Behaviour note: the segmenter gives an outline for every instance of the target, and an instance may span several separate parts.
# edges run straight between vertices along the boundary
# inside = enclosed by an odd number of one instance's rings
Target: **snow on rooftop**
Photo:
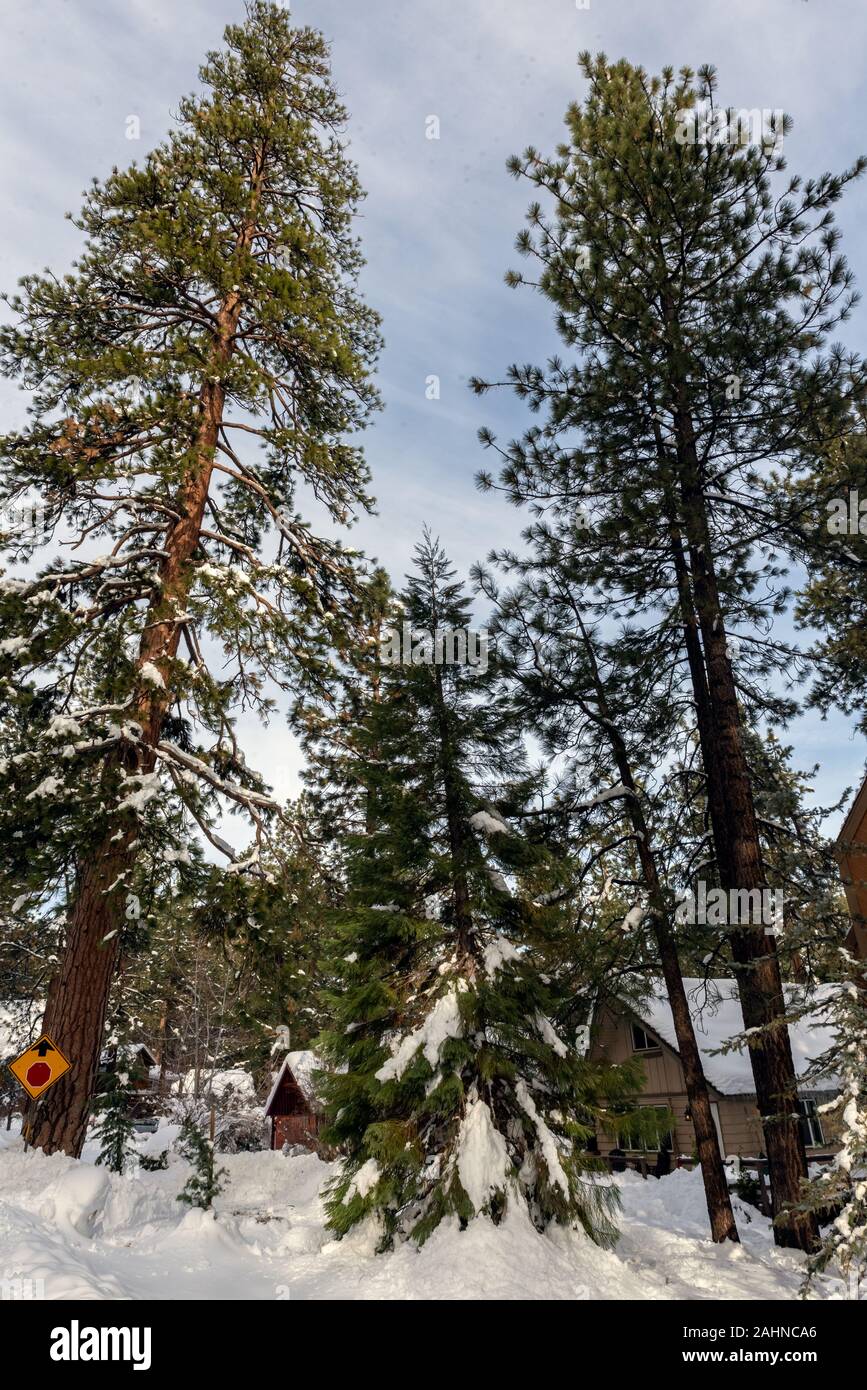
[[[248,1100],[252,1103],[255,1099],[255,1086],[251,1073],[242,1067],[211,1070],[207,1067],[202,1067],[198,1074],[198,1091],[203,1097],[216,1099],[224,1097],[230,1091],[234,1096]],[[195,1095],[196,1085],[196,1070],[188,1070],[179,1080],[176,1088],[178,1095]]]
[[[755,1086],[748,1049],[742,1046],[720,1055],[714,1055],[728,1040],[745,1032],[745,1025],[734,979],[704,979],[685,976],[684,984],[707,1080],[724,1095],[754,1094]],[[796,1076],[803,1077],[814,1060],[822,1055],[834,1042],[833,1030],[823,1021],[822,1006],[839,986],[823,985],[816,989],[814,1007],[789,1026]],[[634,1011],[666,1044],[677,1051],[677,1044],[672,1013],[663,982],[657,981],[647,1001]],[[783,985],[787,1007],[794,1010],[804,1003],[804,993],[797,985]],[[836,1078],[830,1075],[815,1083],[817,1089],[836,1086]]]
[[[315,1073],[326,1069],[322,1058],[311,1049],[288,1051],[274,1077],[271,1090],[265,1102],[264,1109],[267,1114],[275,1097],[281,1080],[288,1067],[307,1101],[311,1105],[318,1100],[318,1096]]]
[[[308,1102],[317,1099],[317,1086],[315,1080],[315,1072],[323,1070],[324,1065],[320,1056],[311,1049],[290,1051],[287,1055],[287,1061],[294,1077]]]

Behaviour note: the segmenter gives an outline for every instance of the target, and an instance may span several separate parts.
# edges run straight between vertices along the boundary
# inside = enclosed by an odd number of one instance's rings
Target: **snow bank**
[[[53,1195],[42,1212],[57,1225],[60,1230],[69,1233],[75,1232],[85,1237],[91,1236],[98,1219],[102,1214],[111,1186],[107,1170],[88,1164],[79,1163],[67,1169],[55,1184]]]
[[[41,1280],[50,1299],[357,1300],[796,1299],[804,1257],[775,1247],[767,1220],[736,1202],[742,1245],[714,1246],[709,1239],[700,1173],[678,1170],[658,1182],[629,1172],[617,1177],[623,1200],[622,1236],[614,1251],[599,1250],[581,1233],[560,1228],[537,1233],[520,1204],[510,1204],[499,1227],[482,1216],[461,1232],[455,1221],[444,1221],[420,1251],[410,1243],[387,1255],[374,1255],[374,1232],[360,1231],[337,1243],[325,1228],[320,1189],[334,1170],[311,1153],[288,1158],[273,1151],[220,1156],[229,1176],[215,1207],[216,1219],[189,1211],[175,1199],[189,1172],[188,1164],[171,1152],[167,1170],[116,1175],[93,1167],[94,1145],[88,1144],[83,1162],[24,1150],[19,1137],[0,1132],[0,1264],[7,1277]],[[467,1163],[462,1178],[476,1201],[505,1168],[486,1142],[482,1107],[467,1132]],[[177,1127],[165,1127],[141,1143],[154,1153],[171,1143]]]

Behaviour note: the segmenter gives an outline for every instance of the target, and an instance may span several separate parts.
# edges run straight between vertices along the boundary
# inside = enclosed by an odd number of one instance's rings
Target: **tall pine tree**
[[[779,146],[791,124],[782,118],[754,137],[733,112],[718,108],[713,69],[650,77],[632,64],[581,55],[589,95],[567,111],[568,139],[550,160],[531,147],[510,169],[552,200],[550,217],[534,199],[517,245],[536,273],[509,273],[510,284],[532,284],[555,305],[557,329],[574,360],[512,367],[508,380],[544,422],[504,450],[501,486],[513,502],[534,507],[531,541],[597,599],[600,613],[636,621],[647,662],[656,660],[659,629],[677,629],[676,670],[687,672],[706,779],[717,874],[724,889],[754,891],[768,886],[745,740],[744,692],[754,683],[770,712],[773,679],[791,673],[792,657],[767,631],[788,600],[778,547],[793,551],[800,545],[800,526],[774,504],[771,468],[786,476],[852,427],[852,406],[864,393],[864,371],[855,359],[824,343],[854,302],[850,274],[840,253],[831,207],[865,166],[861,159],[843,175],[772,185],[785,166]],[[815,1222],[793,1208],[807,1167],[798,1122],[795,1080],[775,941],[760,925],[748,924],[728,937],[745,1020],[755,1040],[750,1052],[771,1175],[779,1242],[808,1249],[816,1240]],[[732,637],[745,639],[735,659]]]
[[[355,586],[352,559],[337,542],[316,538],[296,509],[306,486],[339,524],[368,503],[363,455],[346,436],[361,428],[377,400],[368,375],[379,344],[377,318],[355,294],[360,255],[351,224],[362,192],[341,140],[346,115],[330,79],[327,44],[311,29],[295,29],[281,5],[250,0],[245,22],[231,25],[200,71],[203,91],[180,101],[176,130],[144,161],[92,185],[77,220],[86,244],[70,275],[30,275],[10,302],[13,320],[0,334],[3,371],[32,393],[32,423],[2,441],[5,499],[40,495],[49,537],[61,526],[71,530],[76,544],[29,579],[6,578],[0,593],[2,702],[19,734],[4,770],[0,830],[12,872],[44,888],[69,870],[74,877],[63,958],[49,994],[44,1026],[74,1063],[70,1073],[42,1099],[28,1134],[47,1151],[80,1152],[125,911],[138,863],[172,844],[161,809],[168,797],[220,848],[213,819],[227,803],[249,815],[259,842],[274,803],[237,746],[231,715],[240,706],[268,713],[267,680],[286,690],[300,665],[323,664],[340,604]],[[256,869],[256,846],[240,868]]]

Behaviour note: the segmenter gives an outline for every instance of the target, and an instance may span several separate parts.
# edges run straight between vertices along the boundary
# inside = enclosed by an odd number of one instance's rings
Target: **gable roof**
[[[307,1103],[312,1107],[319,1103],[319,1098],[314,1080],[314,1073],[323,1069],[323,1063],[320,1057],[311,1049],[291,1051],[287,1053],[274,1079],[272,1087],[265,1104],[265,1116],[270,1115],[272,1106],[277,1096],[281,1083],[286,1075],[297,1085]]]
[[[107,1048],[100,1053],[100,1064],[105,1065],[112,1063],[116,1055],[117,1061],[129,1063],[139,1061],[143,1067],[151,1068],[158,1065],[157,1059],[146,1044],[142,1042],[131,1042]]]
[[[858,830],[867,815],[867,776],[865,776],[842,825],[837,841],[838,847],[844,847],[854,841]]]
[[[744,1033],[745,1027],[736,985],[734,979],[705,979],[685,976],[684,984],[706,1078],[723,1095],[754,1095],[755,1088],[748,1048],[739,1047],[722,1054],[716,1053],[729,1039]],[[832,1046],[835,1033],[822,1016],[823,1007],[840,986],[830,984],[817,987],[811,1009],[795,1022],[788,1025],[796,1076],[802,1078],[815,1060]],[[629,1009],[677,1054],[678,1050],[673,1018],[664,983],[657,979],[646,1002]],[[804,991],[795,985],[783,985],[787,1008],[797,1008],[805,1002]],[[828,1075],[807,1084],[815,1090],[837,1089],[837,1077]]]

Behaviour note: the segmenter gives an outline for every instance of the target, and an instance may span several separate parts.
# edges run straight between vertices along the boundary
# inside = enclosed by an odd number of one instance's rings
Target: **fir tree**
[[[344,615],[344,630],[326,678],[316,671],[292,711],[292,723],[300,736],[308,761],[305,777],[308,790],[305,805],[310,808],[309,826],[329,864],[343,837],[371,821],[374,813],[369,781],[364,768],[373,750],[359,738],[365,711],[379,700],[382,683],[382,655],[384,638],[404,617],[385,571],[377,567],[358,590],[357,598]]]
[[[222,1178],[227,1175],[228,1169],[216,1167],[214,1146],[205,1136],[193,1116],[187,1116],[182,1125],[178,1141],[179,1152],[193,1165],[193,1171],[176,1199],[192,1207],[210,1211],[214,1200],[223,1190]]]
[[[525,805],[534,788],[519,740],[489,698],[482,667],[436,660],[437,634],[469,628],[469,606],[439,545],[426,536],[401,602],[413,638],[411,665],[384,665],[380,700],[372,704],[358,736],[377,751],[366,767],[375,810],[371,825],[349,843],[349,903],[339,922],[337,954],[343,966],[342,989],[330,999],[334,1025],[323,1041],[331,1063],[347,1067],[330,1078],[327,1141],[342,1145],[346,1155],[328,1201],[330,1224],[341,1234],[369,1214],[380,1221],[383,1247],[399,1235],[422,1241],[449,1214],[463,1223],[482,1213],[497,1222],[511,1203],[524,1208],[540,1229],[553,1221],[582,1225],[596,1240],[611,1241],[615,1189],[599,1181],[593,1158],[584,1149],[600,1116],[613,1125],[639,1081],[634,1070],[592,1066],[556,1022],[569,996],[547,965],[546,944],[561,926],[559,911],[545,902],[566,873],[541,843],[511,827],[509,815]]]
[[[236,861],[213,824],[226,805],[249,815],[256,843],[235,871],[256,873],[262,844],[277,806],[237,745],[231,717],[239,706],[269,714],[267,687],[290,691],[303,666],[324,669],[341,607],[355,590],[354,560],[338,541],[316,538],[297,510],[306,487],[340,526],[369,504],[364,455],[346,436],[362,428],[377,399],[368,377],[379,345],[378,320],[355,293],[360,256],[351,223],[362,192],[341,140],[346,115],[329,77],[327,46],[318,32],[294,28],[281,5],[250,0],[245,23],[226,28],[224,45],[201,68],[202,93],[181,100],[176,130],[143,162],[92,184],[76,224],[86,241],[70,275],[30,275],[10,302],[13,321],[0,332],[2,369],[32,393],[32,422],[2,441],[4,503],[39,494],[48,546],[61,525],[81,544],[25,580],[7,579],[0,590],[0,710],[6,742],[0,827],[6,869],[17,884],[51,897],[70,882],[65,949],[50,990],[43,1024],[76,1065],[43,1099],[29,1138],[47,1151],[80,1152],[128,899],[142,866],[183,850],[196,825],[216,849]],[[33,552],[13,541],[13,559]]]
[[[809,456],[852,430],[853,408],[865,393],[865,372],[856,358],[824,344],[853,304],[852,277],[841,255],[831,207],[866,164],[860,159],[841,176],[788,180],[776,195],[772,182],[785,168],[778,144],[790,128],[788,117],[754,141],[735,128],[734,113],[718,111],[714,69],[649,77],[639,68],[584,54],[580,60],[590,93],[567,111],[568,140],[550,160],[531,148],[510,163],[512,173],[550,197],[556,210],[549,218],[535,199],[517,247],[538,269],[532,277],[510,272],[509,283],[534,285],[555,305],[557,329],[575,360],[511,367],[508,380],[544,422],[502,450],[501,487],[514,503],[530,505],[535,518],[528,532],[540,565],[567,569],[574,584],[592,596],[596,613],[633,622],[634,656],[645,665],[659,660],[661,645],[673,649],[674,673],[686,673],[702,757],[717,870],[723,888],[750,891],[768,887],[746,747],[744,701],[758,700],[767,718],[791,712],[791,702],[772,693],[773,678],[798,675],[798,658],[767,633],[788,600],[782,560],[802,546],[801,515],[776,499]],[[745,1022],[753,1030],[750,1050],[777,1213],[793,1208],[807,1166],[798,1123],[795,1080],[774,940],[761,927],[729,934]],[[817,1236],[813,1221],[792,1213],[777,1229],[778,1242],[809,1249]],[[732,128],[732,138],[692,138],[705,112]]]
[[[106,1074],[104,1090],[97,1096],[95,1104],[98,1120],[94,1137],[99,1141],[100,1149],[95,1164],[104,1164],[113,1172],[122,1174],[137,1157],[137,1150],[134,1143],[134,1125],[131,1107],[137,1093],[133,1085],[130,1074],[118,1069],[116,1065]]]

